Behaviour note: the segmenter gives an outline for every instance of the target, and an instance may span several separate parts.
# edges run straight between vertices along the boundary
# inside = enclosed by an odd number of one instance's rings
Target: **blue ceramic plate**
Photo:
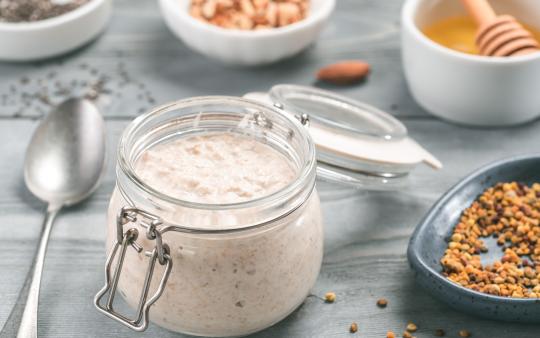
[[[515,157],[496,162],[480,169],[472,173],[452,188],[434,205],[415,230],[410,240],[407,253],[411,267],[414,271],[417,283],[437,298],[455,309],[471,314],[491,319],[508,321],[540,323],[540,299],[516,299],[489,295],[470,290],[448,280],[442,274],[442,268],[439,262],[447,246],[447,242],[464,209],[470,206],[473,201],[487,188],[501,182],[517,181],[529,184],[540,182],[540,155]],[[501,250],[488,244],[489,250],[487,254],[482,255],[482,261],[488,261],[500,258],[502,254]]]

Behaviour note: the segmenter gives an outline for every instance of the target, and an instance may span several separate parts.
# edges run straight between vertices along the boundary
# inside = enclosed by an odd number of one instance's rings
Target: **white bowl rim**
[[[489,57],[464,53],[456,51],[441,45],[433,41],[423,34],[414,21],[414,17],[421,1],[427,1],[425,0],[407,0],[404,4],[402,10],[402,22],[403,26],[402,29],[407,29],[414,35],[416,39],[420,41],[430,48],[458,59],[485,64],[512,64],[529,62],[530,61],[540,59],[540,52],[535,53],[528,55],[509,57]]]
[[[90,0],[90,1],[73,10],[57,16],[46,19],[28,22],[0,22],[0,33],[5,32],[24,32],[45,29],[52,27],[59,26],[77,19],[93,11],[105,2],[111,0]]]
[[[227,29],[201,21],[193,17],[188,13],[188,9],[180,10],[176,12],[179,17],[193,26],[198,29],[201,29],[211,33],[220,34],[226,36],[232,36],[244,38],[256,38],[283,35],[310,26],[327,18],[332,12],[335,6],[336,0],[322,0],[322,5],[318,11],[309,13],[307,17],[302,20],[286,26],[276,28],[257,30],[251,30]],[[170,3],[177,2],[180,0],[161,0]]]

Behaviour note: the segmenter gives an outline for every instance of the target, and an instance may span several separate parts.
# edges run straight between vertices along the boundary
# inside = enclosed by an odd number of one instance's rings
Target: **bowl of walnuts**
[[[209,57],[229,64],[244,65],[259,65],[272,63],[292,56],[299,53],[313,43],[318,37],[335,6],[335,0],[160,0],[161,11],[168,28],[190,48]]]

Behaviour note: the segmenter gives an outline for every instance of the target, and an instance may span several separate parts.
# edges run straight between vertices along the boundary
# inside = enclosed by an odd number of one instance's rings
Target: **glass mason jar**
[[[100,311],[138,331],[146,329],[149,320],[172,331],[204,336],[232,336],[245,335],[268,327],[284,318],[302,303],[315,282],[321,266],[323,250],[323,231],[319,198],[315,188],[316,168],[315,147],[305,127],[295,118],[267,105],[244,99],[229,97],[200,97],[175,102],[158,108],[135,119],[123,133],[118,150],[117,183],[111,199],[108,214],[107,244],[112,246],[106,265],[106,286],[96,295],[95,304]],[[216,132],[237,133],[253,138],[279,151],[296,171],[295,180],[275,193],[249,201],[231,204],[205,204],[176,199],[157,191],[139,178],[134,169],[137,160],[146,149],[177,138]],[[115,310],[113,303],[117,291],[136,312],[131,318]]]

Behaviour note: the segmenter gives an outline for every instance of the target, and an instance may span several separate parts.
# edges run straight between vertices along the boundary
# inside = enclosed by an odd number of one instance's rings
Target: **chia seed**
[[[85,4],[92,0],[73,0],[69,1],[49,0],[0,0],[0,22],[27,22],[38,21],[58,16],[71,11]]]
[[[132,80],[125,82],[125,76],[130,77],[126,68],[121,69],[118,65],[112,70],[102,70],[97,66],[90,67],[87,63],[74,65],[71,70],[59,67],[55,68],[48,67],[43,71],[39,70],[23,75],[4,86],[0,86],[0,110],[10,116],[17,117],[21,116],[35,118],[40,118],[43,112],[49,111],[51,107],[71,97],[79,97],[88,99],[94,102],[98,107],[104,111],[120,109],[128,101],[133,103],[138,96],[143,98],[133,109],[132,113],[145,113],[156,101],[152,92],[148,90],[142,90],[139,81]]]

